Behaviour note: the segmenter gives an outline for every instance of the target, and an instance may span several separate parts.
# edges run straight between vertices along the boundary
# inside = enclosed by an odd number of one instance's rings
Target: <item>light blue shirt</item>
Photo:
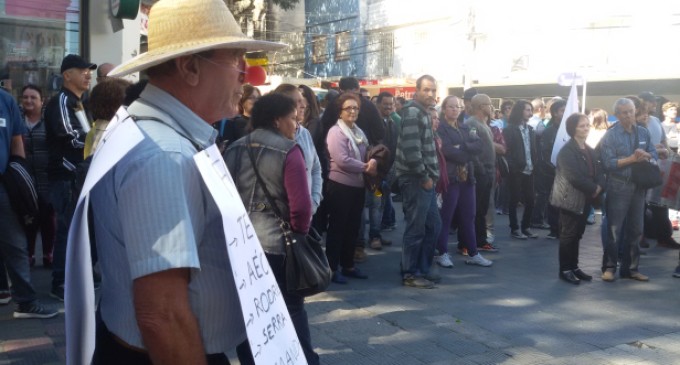
[[[618,122],[609,128],[600,142],[600,147],[602,162],[608,177],[615,176],[624,179],[628,179],[631,174],[631,164],[624,167],[617,167],[618,160],[628,157],[638,148],[642,149],[651,154],[654,159],[659,159],[656,150],[651,142],[650,136],[648,130],[642,127],[635,125],[633,127],[633,132],[630,133],[625,130],[622,124]],[[638,137],[638,145],[635,147],[635,131],[637,131]]]
[[[198,321],[206,353],[222,353],[232,349],[246,339],[244,323],[226,247],[221,215],[201,177],[193,158],[198,146],[202,149],[213,144],[217,133],[211,126],[169,94],[149,84],[142,93],[140,99],[128,108],[129,114],[140,117],[138,124],[146,138],[117,163],[92,190],[91,197],[98,256],[102,271],[102,280],[100,308],[103,320],[110,331],[127,343],[135,347],[144,348],[135,317],[132,294],[133,280],[151,274],[175,268],[190,268],[189,298],[192,310]],[[142,120],[150,116],[160,118],[163,122]]]
[[[312,200],[312,214],[315,213],[322,199],[322,181],[321,166],[310,132],[302,126],[298,126],[295,136],[295,140],[301,148],[304,156],[306,170],[308,183]]]

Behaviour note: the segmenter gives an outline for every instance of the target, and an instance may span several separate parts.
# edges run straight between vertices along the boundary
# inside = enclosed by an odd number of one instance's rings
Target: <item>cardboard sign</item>
[[[229,257],[232,267],[251,349],[257,365],[273,364],[278,365],[306,365],[307,363],[279,288],[232,178],[217,147],[214,145],[194,156],[197,166],[206,185],[221,212]]]

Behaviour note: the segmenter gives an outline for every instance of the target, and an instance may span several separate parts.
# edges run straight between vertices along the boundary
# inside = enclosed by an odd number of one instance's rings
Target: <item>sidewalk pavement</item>
[[[463,256],[457,255],[454,236],[450,236],[450,250],[455,266],[451,269],[437,268],[443,279],[434,290],[402,287],[399,272],[400,248],[403,224],[396,230],[384,233],[384,237],[394,241],[394,245],[375,251],[367,248],[368,260],[358,266],[370,276],[368,280],[351,279],[348,285],[332,284],[328,292],[307,299],[307,304],[313,341],[324,365],[371,365],[520,364],[571,365],[612,364],[661,365],[680,364],[680,280],[670,276],[678,262],[678,251],[653,246],[641,257],[640,271],[651,278],[647,283],[622,278],[607,284],[598,277],[601,258],[600,225],[588,226],[581,244],[580,263],[585,271],[595,276],[594,280],[577,286],[565,283],[557,278],[558,241],[545,239],[546,231],[536,231],[541,238],[522,241],[510,238],[506,216],[496,216],[496,245],[501,251],[482,255],[495,262],[491,268],[465,265]],[[0,364],[64,364],[64,316],[45,320],[12,320],[13,304],[0,307]],[[48,297],[50,272],[38,266],[33,271],[33,280],[43,302],[50,306],[63,308],[62,304]],[[399,223],[401,207],[397,205]]]

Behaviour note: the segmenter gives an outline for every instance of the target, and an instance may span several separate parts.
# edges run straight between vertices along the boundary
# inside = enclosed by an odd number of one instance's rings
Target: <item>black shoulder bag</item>
[[[640,161],[631,165],[631,181],[636,184],[636,186],[642,189],[650,189],[662,185],[663,182],[658,164],[648,161]],[[638,133],[637,126],[634,126],[635,130],[635,150],[639,147]]]
[[[5,173],[0,175],[0,183],[4,183],[11,205],[23,227],[28,227],[33,225],[39,213],[38,196],[33,179],[28,171],[29,169],[26,161],[23,157],[12,155],[9,159]]]
[[[292,231],[289,222],[283,219],[281,212],[275,203],[258,171],[255,159],[252,152],[250,134],[246,138],[246,148],[258,182],[264,193],[275,216],[278,220],[286,242],[286,255],[284,263],[285,271],[286,288],[289,293],[296,293],[305,297],[320,293],[326,290],[330,283],[332,273],[326,256],[321,246],[321,237],[312,227],[308,234],[297,233]]]

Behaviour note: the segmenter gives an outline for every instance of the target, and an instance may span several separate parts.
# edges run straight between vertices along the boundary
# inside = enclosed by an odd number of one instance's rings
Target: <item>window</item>
[[[351,36],[349,31],[340,32],[335,34],[335,54],[334,61],[342,61],[350,59],[350,52]]]
[[[323,63],[327,62],[327,35],[316,35],[318,36],[313,36],[312,41],[312,62],[316,64]]]

